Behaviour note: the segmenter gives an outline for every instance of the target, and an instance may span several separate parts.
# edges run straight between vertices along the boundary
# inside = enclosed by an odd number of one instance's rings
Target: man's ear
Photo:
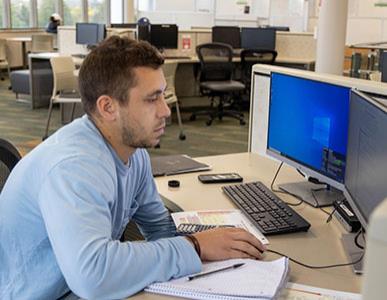
[[[118,102],[111,97],[106,95],[101,95],[97,100],[96,105],[96,109],[98,113],[102,118],[103,119],[107,121],[114,121],[117,117],[118,112],[117,108]]]

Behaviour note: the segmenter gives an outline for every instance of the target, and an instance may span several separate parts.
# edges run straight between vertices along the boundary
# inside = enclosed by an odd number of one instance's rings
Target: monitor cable
[[[354,265],[358,263],[363,260],[364,254],[364,250],[363,252],[359,258],[351,262],[331,265],[325,265],[319,266],[311,265],[301,262],[282,253],[274,250],[268,249],[267,252],[273,253],[280,256],[286,257],[291,261],[297,264],[306,268],[315,269],[325,269],[338,267],[349,266]],[[359,247],[363,247],[362,246],[358,244],[358,238],[363,231],[359,230],[354,239],[355,244]],[[364,249],[364,246],[363,248],[360,249]]]
[[[301,197],[297,195],[286,191],[280,190],[275,189],[274,186],[275,181],[283,165],[283,162],[281,162],[272,180],[270,187],[271,191],[278,193],[287,194],[292,196],[299,200],[299,202],[297,203],[291,203],[283,201],[288,205],[293,206],[298,206],[305,202],[304,201]]]
[[[278,193],[286,194],[292,196],[300,201],[297,203],[291,203],[283,201],[288,205],[293,206],[298,206],[305,202],[306,203],[303,198],[298,195],[291,193],[292,192],[276,189],[274,188],[274,184],[283,165],[283,162],[281,162],[272,180],[270,187],[271,191]],[[319,181],[314,181],[312,180],[310,181],[316,184],[321,184],[325,185],[324,187],[317,189],[311,189],[311,193],[313,198],[316,203],[316,207],[318,208],[325,213],[325,214],[330,215],[330,213],[322,208],[319,204],[318,200],[314,192],[321,190],[326,188],[326,184],[323,183]],[[304,177],[307,177],[298,169],[296,169],[299,174]]]

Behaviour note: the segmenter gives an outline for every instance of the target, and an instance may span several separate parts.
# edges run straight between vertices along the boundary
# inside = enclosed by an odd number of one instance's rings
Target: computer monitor
[[[100,42],[105,39],[106,35],[106,29],[105,24],[91,23],[76,23],[76,44],[81,44],[91,46],[96,45]]]
[[[280,73],[272,72],[271,77],[268,131],[267,154],[296,168],[307,175],[327,184],[328,190],[321,189],[321,186],[305,182],[280,185],[281,189],[300,196],[307,202],[314,206],[320,206],[331,205],[333,201],[343,199],[342,193],[330,187],[342,190],[344,180],[347,139],[349,98],[350,88],[328,83]]]
[[[241,48],[241,39],[240,28],[235,26],[215,26],[213,27],[212,28],[212,42],[216,42],[228,44],[232,47],[237,49]]]
[[[262,28],[271,28],[276,30],[277,31],[288,31],[286,32],[290,31],[290,28],[287,26],[265,26]]]
[[[150,26],[150,43],[154,46],[159,49],[177,49],[178,47],[178,26],[174,24],[153,24],[151,25]]]
[[[381,51],[380,53],[379,66],[380,64],[379,69],[381,73],[381,81],[383,82],[387,82],[387,51]]]
[[[112,28],[129,28],[136,29],[137,27],[137,23],[113,23],[109,26]]]
[[[271,50],[275,50],[276,36],[276,30],[271,28],[241,28],[241,47],[244,49],[254,49]]]
[[[376,207],[387,197],[387,183],[386,179],[387,161],[387,100],[380,100],[364,93],[353,90],[350,97],[349,122],[347,153],[344,194],[359,220],[364,228],[366,228],[371,214]]]

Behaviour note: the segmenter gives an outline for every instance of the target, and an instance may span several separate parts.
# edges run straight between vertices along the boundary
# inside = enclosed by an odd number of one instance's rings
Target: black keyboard
[[[263,234],[270,235],[294,232],[303,231],[307,231],[311,225],[309,223],[285,203],[261,182],[253,182],[251,183],[223,186],[222,189],[227,195],[244,213]]]

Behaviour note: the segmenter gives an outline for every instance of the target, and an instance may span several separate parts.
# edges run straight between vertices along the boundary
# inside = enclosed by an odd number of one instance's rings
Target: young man
[[[79,76],[80,91],[86,115],[59,130],[20,161],[11,174],[0,197],[0,299],[55,299],[71,291],[82,298],[105,299],[123,298],[138,292],[153,281],[162,281],[201,271],[201,260],[215,260],[239,257],[260,258],[264,247],[252,235],[241,229],[218,229],[196,234],[189,238],[175,236],[175,229],[168,213],[158,195],[152,175],[148,153],[143,148],[156,146],[165,128],[165,119],[171,114],[163,96],[166,85],[161,66],[164,60],[149,43],[133,41],[125,38],[111,37],[90,53],[82,65]],[[135,220],[148,242],[119,242],[126,224],[132,219]]]

